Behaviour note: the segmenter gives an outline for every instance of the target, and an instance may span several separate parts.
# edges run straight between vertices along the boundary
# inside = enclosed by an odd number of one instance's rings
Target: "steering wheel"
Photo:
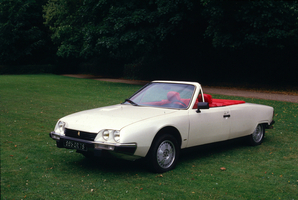
[[[187,105],[185,103],[179,100],[174,100],[170,103],[177,103],[175,102],[182,104],[186,109]]]

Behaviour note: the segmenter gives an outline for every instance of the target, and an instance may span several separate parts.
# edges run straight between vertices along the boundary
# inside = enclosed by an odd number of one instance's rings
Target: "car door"
[[[201,109],[201,113],[197,113],[195,109],[189,111],[189,134],[188,143],[187,147],[210,143],[220,141],[226,140],[229,138],[230,128],[230,111],[228,107],[215,107],[207,109]]]

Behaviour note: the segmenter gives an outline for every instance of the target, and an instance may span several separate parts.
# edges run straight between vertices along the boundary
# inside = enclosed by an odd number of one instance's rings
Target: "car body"
[[[204,94],[200,84],[196,82],[166,81],[153,81],[139,90],[122,104],[115,105],[78,112],[59,119],[54,130],[50,135],[57,143],[57,147],[74,149],[87,156],[100,156],[104,152],[108,152],[121,158],[131,160],[135,160],[141,158],[146,158],[151,169],[156,172],[165,172],[174,168],[176,164],[181,149],[246,136],[248,141],[251,145],[258,145],[262,143],[266,128],[272,128],[273,121],[274,109],[270,106],[248,103],[237,100],[212,99],[212,95]]]

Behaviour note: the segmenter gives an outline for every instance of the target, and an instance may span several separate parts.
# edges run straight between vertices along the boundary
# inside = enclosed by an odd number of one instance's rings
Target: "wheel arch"
[[[172,126],[167,126],[162,128],[155,134],[154,139],[153,139],[151,144],[150,147],[149,151],[147,152],[147,156],[150,151],[152,147],[152,145],[157,139],[158,138],[162,135],[165,134],[169,134],[173,136],[177,141],[180,148],[181,148],[182,140],[181,135],[178,129]]]
[[[254,133],[253,132],[258,125],[262,125],[264,129],[268,129],[266,128],[268,127],[270,123],[266,122],[262,121],[264,122],[260,121],[262,122],[257,122],[252,132],[250,133]]]
[[[266,123],[259,123],[256,127],[253,133],[247,136],[248,140],[247,139],[248,144],[252,146],[256,146],[262,144],[265,136],[265,131]],[[258,130],[257,132],[259,124],[260,125],[262,129],[262,133],[257,133],[259,132]]]

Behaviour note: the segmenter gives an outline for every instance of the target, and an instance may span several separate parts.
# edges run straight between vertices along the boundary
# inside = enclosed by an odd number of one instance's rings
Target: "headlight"
[[[65,128],[66,123],[62,121],[59,121],[56,126],[55,128],[55,132],[57,133],[64,134]]]
[[[65,122],[59,121],[58,126],[61,133],[64,133],[65,127]]]
[[[104,130],[102,133],[102,135],[103,139],[107,141],[109,139],[110,131],[108,130]]]
[[[115,142],[118,142],[116,143],[120,142],[120,131],[115,131],[114,130],[113,135]]]
[[[102,130],[98,133],[100,134],[101,133],[102,137],[105,141],[109,141],[108,140],[113,138],[115,142],[120,142],[120,131],[116,130],[108,129],[104,129],[106,130]]]

